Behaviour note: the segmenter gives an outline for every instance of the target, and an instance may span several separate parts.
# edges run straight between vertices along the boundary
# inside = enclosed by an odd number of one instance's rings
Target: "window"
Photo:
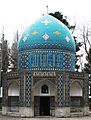
[[[83,98],[79,96],[71,96],[71,106],[83,106]]]
[[[43,85],[41,88],[41,93],[47,94],[48,92],[48,86],[47,85]]]

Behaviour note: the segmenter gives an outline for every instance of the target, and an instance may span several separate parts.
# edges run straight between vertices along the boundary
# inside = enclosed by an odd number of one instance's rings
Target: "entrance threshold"
[[[34,99],[34,116],[36,117],[43,118],[43,117],[45,118],[50,117],[48,118],[53,117],[55,116],[55,103],[54,105],[55,101],[55,97],[53,96],[35,96]]]
[[[50,116],[50,97],[40,97],[40,116]]]

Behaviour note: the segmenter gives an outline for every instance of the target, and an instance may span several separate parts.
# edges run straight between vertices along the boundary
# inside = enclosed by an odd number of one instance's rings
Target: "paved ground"
[[[14,117],[4,116],[0,115],[0,120],[91,120],[91,116],[85,117],[81,117],[67,118],[20,118]]]

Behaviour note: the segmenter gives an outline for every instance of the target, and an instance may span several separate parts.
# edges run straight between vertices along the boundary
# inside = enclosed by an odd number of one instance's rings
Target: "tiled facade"
[[[48,70],[52,69],[52,70],[56,69],[54,70],[64,69],[69,71],[73,71],[75,67],[75,58],[74,54],[69,52],[67,54],[67,50],[66,52],[63,52],[55,50],[39,50],[41,51],[35,50],[37,51],[20,52],[19,57],[19,69],[30,69],[34,70],[32,69],[37,70]]]
[[[18,68],[17,72],[13,72],[7,73],[5,80],[4,82],[3,80],[3,107],[2,112],[3,114],[7,114],[11,109],[10,109],[12,106],[14,111],[16,108],[15,103],[20,103],[17,105],[20,116],[28,117],[39,116],[47,116],[66,117],[71,115],[71,111],[75,110],[77,113],[80,108],[80,110],[83,114],[84,115],[88,115],[88,77],[85,73],[81,73],[75,72],[75,43],[71,34],[67,27],[65,26],[59,21],[48,15],[44,16],[39,20],[35,24],[25,31],[20,40],[18,44],[18,52],[19,50],[18,59]],[[17,88],[19,88],[19,96],[8,96],[8,90],[10,87],[10,85],[14,83],[15,81],[17,84]],[[41,90],[43,86],[47,86],[47,88],[43,94]],[[71,96],[71,90],[72,88],[74,92],[74,96]],[[16,93],[15,89],[12,88],[11,91],[12,92]],[[76,83],[77,86],[73,88],[72,85]],[[77,92],[75,91],[76,87],[78,87]],[[84,104],[81,104],[81,100],[82,102]],[[9,102],[10,106],[8,104]],[[44,106],[42,105],[45,104]]]

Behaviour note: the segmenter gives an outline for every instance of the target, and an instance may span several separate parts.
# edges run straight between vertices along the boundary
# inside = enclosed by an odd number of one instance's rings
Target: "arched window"
[[[70,89],[70,93],[71,101],[70,102],[71,106],[83,106],[83,91],[81,86],[78,82],[74,82],[74,84],[73,82]]]
[[[13,83],[9,86],[8,92],[8,96],[19,96],[19,87],[17,83],[15,82]]]
[[[75,82],[71,85],[70,92],[70,96],[82,96],[83,92],[82,94],[82,89],[81,85],[77,82]]]
[[[47,94],[48,92],[48,86],[47,85],[43,85],[41,88],[41,93]]]

